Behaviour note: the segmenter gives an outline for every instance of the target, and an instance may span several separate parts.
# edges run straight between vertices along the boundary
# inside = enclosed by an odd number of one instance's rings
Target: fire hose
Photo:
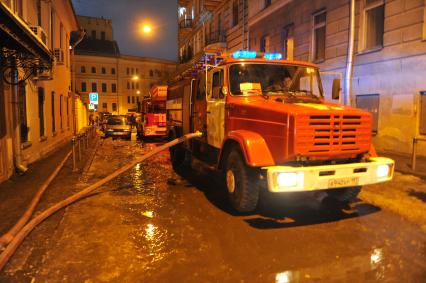
[[[91,195],[95,190],[138,164],[164,150],[190,139],[203,136],[201,132],[197,132],[195,133],[191,133],[171,141],[154,149],[148,153],[115,171],[108,176],[87,187],[79,192],[52,206],[39,214],[35,217],[19,230],[10,242],[9,244],[0,255],[0,270],[2,270],[10,258],[29,233],[38,225],[46,219],[61,209],[75,202]]]

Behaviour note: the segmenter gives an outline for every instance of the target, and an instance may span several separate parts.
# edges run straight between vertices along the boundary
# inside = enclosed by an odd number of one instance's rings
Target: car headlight
[[[123,131],[127,132],[131,131],[129,129],[124,129]]]
[[[276,176],[276,183],[278,187],[290,188],[295,187],[303,187],[304,179],[304,173],[302,172],[278,172]]]
[[[382,165],[380,165],[377,167],[376,176],[379,178],[388,177],[390,173],[391,170],[390,165],[386,164]]]
[[[115,130],[111,129],[107,129],[107,131],[110,131],[111,132]]]

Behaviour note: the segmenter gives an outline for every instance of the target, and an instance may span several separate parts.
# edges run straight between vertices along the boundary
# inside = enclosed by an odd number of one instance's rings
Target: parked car
[[[130,123],[128,121],[125,116],[112,116],[107,119],[107,121],[105,127],[105,137],[124,137],[128,139],[129,141],[131,138],[131,133],[132,131]]]

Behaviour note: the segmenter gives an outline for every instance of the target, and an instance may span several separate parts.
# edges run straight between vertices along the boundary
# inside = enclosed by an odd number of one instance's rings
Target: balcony
[[[185,29],[192,28],[193,26],[193,22],[192,18],[188,18],[180,20],[179,24],[179,28],[181,29]]]
[[[205,41],[205,46],[218,43],[226,43],[226,35],[225,31],[215,31],[208,34],[207,35]]]

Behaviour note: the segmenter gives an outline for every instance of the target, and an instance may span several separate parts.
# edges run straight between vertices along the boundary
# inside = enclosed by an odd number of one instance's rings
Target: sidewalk
[[[72,149],[71,143],[68,143],[46,157],[30,165],[28,171],[21,175],[15,174],[8,180],[0,184],[0,235],[6,233],[19,219],[23,214],[41,185],[53,172],[59,164]],[[55,201],[63,199],[66,195],[70,194],[70,185],[76,182],[81,175],[79,172],[72,172],[72,158],[70,156],[61,171],[45,192],[36,208],[36,212],[48,207]],[[83,160],[79,164],[79,168],[83,168],[91,154],[88,152],[83,153]],[[52,189],[55,184],[59,184],[59,188]]]
[[[409,174],[422,178],[426,178],[426,157],[421,156],[417,156],[416,161],[416,167],[414,171],[411,168],[411,155],[391,152],[387,151],[383,151],[385,152],[378,152],[378,156],[388,157],[394,160],[395,162],[395,171],[397,171],[404,174]]]

